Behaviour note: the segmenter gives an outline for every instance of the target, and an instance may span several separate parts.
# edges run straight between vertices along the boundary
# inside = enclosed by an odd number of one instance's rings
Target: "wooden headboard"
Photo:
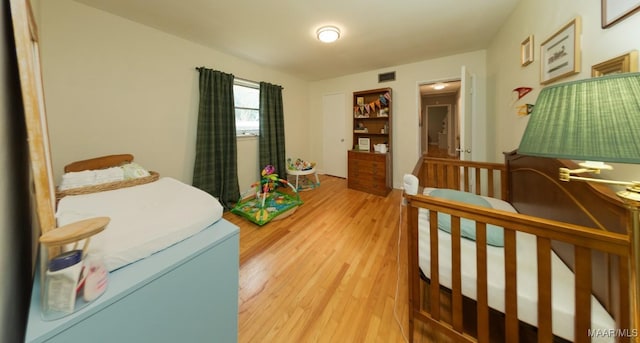
[[[518,155],[516,151],[505,154],[505,162],[508,172],[509,202],[521,213],[581,225],[611,232],[626,234],[626,226],[628,213],[623,203],[610,188],[604,185],[578,181],[564,182],[559,180],[559,167],[573,169],[580,168],[573,161]]]
[[[604,185],[578,181],[564,182],[559,180],[559,167],[573,169],[579,168],[573,161],[519,155],[514,151],[505,154],[509,193],[508,200],[520,213],[590,227],[599,230],[627,234],[627,225],[629,213],[622,202],[611,189]],[[619,269],[617,261],[604,254],[594,253],[592,257],[593,267],[592,285],[594,294],[607,309],[617,314],[620,310],[620,306],[611,295],[619,289]],[[574,247],[554,241],[552,245],[557,255],[572,269],[574,268]]]
[[[77,172],[85,170],[93,170],[104,169],[115,166],[119,166],[127,163],[131,163],[134,159],[133,155],[129,154],[119,154],[117,155],[111,155],[105,156],[84,160],[74,162],[69,164],[64,167],[64,172]]]
[[[60,190],[56,191],[56,203],[65,196],[72,195],[79,195],[135,186],[155,181],[159,179],[159,173],[152,171],[148,171],[150,175],[141,177],[134,178],[82,187]],[[133,162],[134,158],[132,154],[118,154],[116,155],[108,155],[84,160],[76,161],[66,165],[64,168],[64,173],[77,172],[88,170],[94,170],[107,169],[113,167],[118,167]]]

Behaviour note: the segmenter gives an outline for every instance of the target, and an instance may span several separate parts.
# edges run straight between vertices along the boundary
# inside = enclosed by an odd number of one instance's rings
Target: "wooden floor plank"
[[[400,266],[398,275],[398,231],[400,216],[405,231],[405,209],[400,206],[401,190],[393,190],[386,198],[348,189],[344,179],[321,175],[321,186],[313,190],[300,192],[303,203],[293,215],[260,227],[234,214],[225,213],[224,218],[240,226],[239,342],[404,342],[408,327],[406,239],[404,231],[400,243]],[[431,337],[425,325],[416,325],[415,342],[439,341]],[[399,276],[400,282],[396,300],[396,287]]]

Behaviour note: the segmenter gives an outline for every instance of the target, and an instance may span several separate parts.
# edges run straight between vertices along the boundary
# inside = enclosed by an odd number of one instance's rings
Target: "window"
[[[234,102],[235,110],[236,132],[236,136],[259,135],[259,102],[260,96],[259,85],[255,83],[243,80],[236,79],[234,82]]]

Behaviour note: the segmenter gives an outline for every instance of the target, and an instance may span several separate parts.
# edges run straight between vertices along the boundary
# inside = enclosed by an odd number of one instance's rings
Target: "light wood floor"
[[[427,155],[430,157],[445,158],[454,159],[458,159],[458,157],[449,155],[447,149],[441,149],[436,145],[429,144],[428,147]]]
[[[404,342],[402,330],[408,336],[407,301],[406,250],[405,227],[400,245],[400,286],[396,299],[396,283],[398,279],[398,227],[402,212],[402,226],[406,221],[405,208],[400,208],[401,190],[393,190],[386,198],[348,189],[344,179],[321,175],[321,186],[313,190],[300,192],[303,203],[292,216],[259,227],[231,213],[225,213],[223,217],[240,227],[239,342]],[[417,327],[415,342],[430,342],[427,331],[422,327]],[[395,320],[394,309],[400,323]]]

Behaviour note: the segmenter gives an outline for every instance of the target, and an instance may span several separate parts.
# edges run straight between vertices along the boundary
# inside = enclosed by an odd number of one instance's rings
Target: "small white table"
[[[290,175],[295,175],[296,180],[295,182],[295,186],[296,190],[300,190],[303,188],[299,186],[299,177],[301,176],[305,176],[313,174],[315,175],[315,183],[310,183],[312,184],[310,188],[314,188],[320,185],[320,183],[315,167],[314,168],[303,170],[297,170],[287,169],[287,174]]]

